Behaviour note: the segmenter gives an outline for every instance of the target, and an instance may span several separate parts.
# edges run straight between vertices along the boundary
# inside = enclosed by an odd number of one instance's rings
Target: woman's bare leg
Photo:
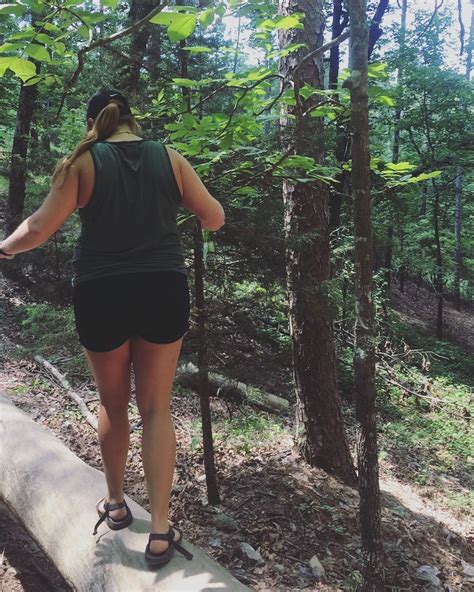
[[[135,374],[137,406],[143,422],[142,457],[149,497],[152,519],[151,530],[155,533],[167,533],[169,528],[168,514],[176,457],[176,437],[170,408],[171,392],[182,344],[183,338],[169,344],[154,344],[146,341],[139,337],[132,337],[131,342],[131,356]],[[150,548],[152,552],[159,553],[165,550],[169,544],[165,541],[151,541]]]
[[[130,439],[130,428],[128,414],[128,404],[130,399],[131,383],[130,373],[131,369],[130,342],[128,341],[121,346],[109,352],[95,352],[85,349],[85,355],[96,382],[101,401],[98,423],[98,433],[102,456],[104,471],[108,489],[106,500],[115,503],[124,500],[123,493],[124,475]],[[121,508],[110,512],[112,518],[117,520],[126,517],[126,508]],[[103,510],[103,502],[99,507]]]

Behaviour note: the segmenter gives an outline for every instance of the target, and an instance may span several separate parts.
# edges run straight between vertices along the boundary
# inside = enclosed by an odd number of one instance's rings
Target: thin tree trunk
[[[208,500],[211,505],[220,504],[220,497],[217,484],[214,455],[211,412],[209,394],[209,374],[206,321],[207,317],[204,292],[203,237],[200,223],[197,219],[194,231],[195,306],[197,314],[198,346],[199,391],[203,445],[204,462],[207,490]]]
[[[297,405],[295,443],[305,460],[312,466],[317,466],[335,475],[348,484],[355,484],[355,472],[342,420],[341,403],[336,380],[336,363],[332,322],[327,293],[330,276],[329,250],[328,192],[325,183],[295,183],[283,181],[283,195],[285,210],[286,262],[289,297],[289,325],[292,341],[293,367]],[[320,0],[280,0],[279,14],[286,16],[298,10],[304,13],[304,29],[279,30],[279,43],[281,50],[291,43],[307,43],[306,48],[280,59],[280,72],[288,84],[297,64],[306,53],[320,47],[323,41],[324,16]],[[324,129],[322,118],[303,117],[302,113],[319,100],[314,98],[288,110],[296,116],[295,127],[291,129],[287,112],[282,110],[281,123],[290,137],[283,138],[282,143],[296,146],[292,153],[313,157],[318,164],[324,163],[324,147],[322,141]],[[323,63],[321,54],[306,61],[294,83],[297,90],[305,83],[323,88]]]
[[[394,230],[392,222],[390,220],[387,230],[385,261],[386,297],[390,295],[392,270],[393,250],[393,240]],[[392,149],[392,163],[398,163],[400,154],[400,124],[402,113],[400,106],[398,104],[395,109],[395,114],[394,135]],[[402,0],[401,7],[401,20],[399,38],[399,61],[403,64],[405,52],[406,26],[407,8],[407,0]],[[403,76],[403,69],[400,65],[397,74],[397,83],[401,84]],[[391,195],[394,196],[394,190]]]
[[[439,192],[433,179],[432,184],[434,192],[433,223],[435,244],[436,256],[436,266],[434,284],[435,291],[437,299],[437,310],[436,333],[436,337],[441,340],[443,337],[443,307],[444,291],[443,268],[442,254],[440,238],[439,217]]]
[[[455,194],[455,247],[454,270],[454,292],[456,309],[460,310],[461,306],[460,283],[461,279],[462,257],[461,237],[462,235],[462,206],[463,184],[464,169],[462,165],[458,165],[456,173]],[[471,17],[469,39],[467,48],[466,67],[465,79],[469,81],[471,72],[472,62],[472,56],[474,41],[474,0],[471,0]]]
[[[358,72],[358,77],[349,85],[351,90],[352,172],[352,183],[354,203],[356,307],[354,366],[355,376],[356,413],[360,426],[358,441],[358,465],[360,504],[360,517],[363,559],[363,580],[361,590],[365,592],[381,592],[384,588],[383,548],[381,538],[381,520],[376,417],[375,360],[375,319],[373,277],[373,245],[371,215],[369,135],[368,112],[367,46],[368,42],[366,0],[349,0],[350,18],[350,69]]]
[[[458,165],[456,172],[455,187],[455,223],[454,227],[455,239],[454,275],[453,288],[456,308],[460,311],[461,307],[460,283],[461,275],[462,258],[461,241],[462,219],[462,203],[463,181],[464,170],[463,166]]]

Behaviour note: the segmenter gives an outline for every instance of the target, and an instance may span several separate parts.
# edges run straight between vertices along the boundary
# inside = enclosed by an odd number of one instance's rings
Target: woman
[[[0,258],[9,258],[43,244],[77,208],[81,219],[81,233],[73,256],[73,302],[77,332],[100,395],[98,431],[108,494],[95,506],[100,517],[94,531],[104,519],[110,528],[117,530],[128,526],[133,519],[124,498],[123,485],[129,442],[128,402],[130,398],[132,366],[135,376],[136,398],[143,425],[142,456],[151,509],[151,531],[144,558],[152,565],[163,565],[171,559],[177,547],[189,560],[193,556],[178,543],[182,536],[181,530],[168,522],[169,503],[175,465],[176,443],[170,408],[171,391],[183,338],[189,328],[190,299],[187,274],[176,222],[178,208],[181,204],[200,218],[202,228],[217,231],[225,222],[223,207],[208,192],[188,161],[177,152],[155,141],[142,139],[126,98],[116,91],[109,90],[96,93],[87,104],[87,132],[70,157],[60,163],[53,175],[51,189],[43,204],[0,244]]]

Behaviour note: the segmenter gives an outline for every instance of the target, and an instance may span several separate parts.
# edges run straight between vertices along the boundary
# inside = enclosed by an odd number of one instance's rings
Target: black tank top
[[[173,270],[187,274],[181,241],[178,231],[176,218],[182,198],[176,181],[168,154],[162,143],[150,140],[115,142],[98,142],[92,145],[90,150],[95,166],[95,184],[90,200],[79,212],[81,223],[81,233],[74,249],[72,287],[91,279],[125,273],[164,270]]]

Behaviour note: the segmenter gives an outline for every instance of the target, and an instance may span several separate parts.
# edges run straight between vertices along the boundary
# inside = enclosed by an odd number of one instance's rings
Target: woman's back
[[[186,273],[183,250],[176,222],[176,218],[182,199],[166,148],[159,141],[145,140],[131,140],[118,142],[96,142],[90,149],[95,171],[94,186],[90,197],[85,206],[79,209],[82,225],[81,234],[75,249],[72,263],[74,272],[73,285],[77,285],[88,279],[138,271],[165,271],[172,270]]]

